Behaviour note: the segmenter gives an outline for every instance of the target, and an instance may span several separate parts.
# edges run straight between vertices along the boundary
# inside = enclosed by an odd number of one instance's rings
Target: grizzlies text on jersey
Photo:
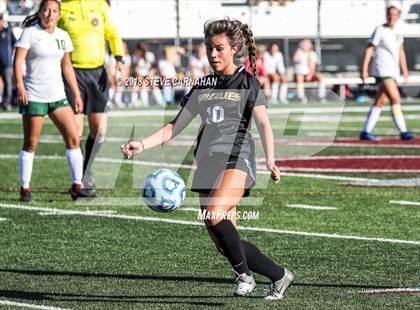
[[[254,144],[250,132],[250,124],[252,117],[253,107],[260,105],[266,105],[266,101],[261,89],[261,87],[257,79],[246,71],[241,65],[232,75],[214,75],[202,78],[204,79],[217,77],[217,83],[213,86],[197,86],[192,89],[184,99],[181,105],[191,113],[195,115],[199,114],[202,120],[197,140],[197,144],[194,153],[197,160],[210,154],[215,153],[222,153],[242,158],[254,159]]]

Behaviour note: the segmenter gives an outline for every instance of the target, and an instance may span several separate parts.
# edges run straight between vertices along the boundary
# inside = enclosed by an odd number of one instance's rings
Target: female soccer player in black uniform
[[[271,177],[277,184],[280,180],[280,171],[275,165],[273,135],[267,112],[265,100],[258,80],[235,62],[247,52],[255,76],[255,64],[256,48],[252,33],[248,26],[236,20],[223,19],[206,23],[204,27],[205,40],[208,60],[215,74],[206,77],[199,85],[195,86],[183,100],[182,108],[174,120],[166,124],[158,131],[140,141],[131,141],[121,146],[122,153],[128,158],[151,148],[167,142],[178,135],[198,113],[202,120],[197,139],[197,144],[194,152],[197,163],[197,169],[194,174],[192,190],[200,193],[200,202],[208,231],[219,252],[228,259],[237,276],[236,281],[235,296],[245,296],[252,292],[256,284],[251,275],[251,271],[267,276],[272,282],[265,298],[270,300],[281,299],[293,280],[293,274],[286,269],[278,266],[270,259],[261,253],[257,247],[248,241],[241,240],[236,227],[236,206],[242,197],[249,195],[250,188],[255,184],[255,156],[254,145],[250,132],[250,121],[254,118],[262,141],[266,157],[267,168],[271,173]],[[209,86],[205,79],[215,78],[216,83]]]

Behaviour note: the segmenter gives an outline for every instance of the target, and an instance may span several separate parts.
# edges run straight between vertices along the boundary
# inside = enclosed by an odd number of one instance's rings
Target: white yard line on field
[[[285,176],[296,177],[318,179],[322,179],[340,181],[376,181],[376,179],[363,178],[353,177],[340,176],[324,175],[316,174],[294,173],[290,173],[284,172],[280,175]],[[184,165],[171,163],[161,162],[142,161],[134,160],[125,160],[121,163],[128,164],[139,165],[157,167],[166,167],[177,168],[196,169],[196,167],[192,165]],[[45,160],[66,160],[66,157],[62,156],[52,155],[36,155],[35,158]],[[95,159],[101,162],[105,162],[120,164],[122,159],[116,159],[99,157]],[[0,159],[18,159],[18,154],[0,154]],[[257,170],[259,174],[270,175],[270,172],[265,170]]]
[[[366,241],[373,241],[398,244],[420,245],[420,241],[416,240],[407,240],[393,239],[374,237],[369,237],[345,235],[322,233],[310,232],[294,231],[266,228],[243,226],[237,228],[240,230],[247,231],[265,232],[281,234],[292,235],[327,238]],[[134,216],[118,214],[91,214],[83,211],[56,209],[49,209],[49,210],[53,210],[73,213],[70,215],[77,215],[89,217],[96,217],[120,219],[164,223],[185,225],[198,226],[204,226],[204,224],[200,222],[194,221],[181,220],[162,218],[142,216]],[[49,211],[48,208],[43,208],[28,206],[8,204],[0,203],[0,208],[11,209],[16,209],[32,211]]]
[[[416,287],[417,288],[400,288],[386,289],[368,290],[364,290],[356,292],[357,294],[362,295],[382,295],[401,294],[416,294],[420,293],[420,288]]]
[[[370,110],[370,106],[356,107],[345,107],[344,110],[342,106],[329,106],[325,107],[317,106],[310,107],[301,105],[299,106],[290,106],[282,108],[276,108],[270,107],[268,111],[270,115],[285,114],[293,112],[302,112],[314,114],[337,113],[366,113]],[[134,117],[145,116],[175,116],[179,110],[128,110],[126,111],[110,111],[106,114],[111,118]],[[16,112],[11,112],[7,113],[0,113],[0,119],[17,119],[22,118],[20,114]],[[420,111],[420,107],[417,105],[406,105],[402,108],[404,112],[413,111]]]
[[[407,201],[401,200],[393,200],[389,201],[390,204],[407,205],[420,206],[420,202]]]
[[[64,210],[64,211],[56,209],[49,212],[45,211],[41,212],[39,212],[39,215],[43,215],[47,216],[52,215],[75,215],[75,213],[74,212],[70,210]],[[85,214],[94,215],[110,214],[114,214],[118,213],[114,210],[100,210],[96,211],[77,211],[76,215],[79,215],[80,212],[84,212]]]
[[[337,210],[337,208],[335,207],[317,206],[312,205],[298,204],[288,204],[287,207],[290,208],[311,209],[309,210]]]
[[[0,221],[7,221],[9,219],[7,218],[0,217]]]
[[[23,308],[35,309],[46,310],[70,310],[70,309],[55,307],[48,306],[42,305],[31,304],[15,302],[14,301],[2,300],[0,298],[0,305],[11,306]]]

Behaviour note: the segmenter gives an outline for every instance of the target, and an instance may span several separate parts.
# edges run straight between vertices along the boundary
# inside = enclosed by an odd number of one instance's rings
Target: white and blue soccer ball
[[[184,182],[180,175],[177,173],[168,169],[159,169],[147,177],[144,182],[143,191],[142,195],[144,200],[148,207],[157,212],[171,212],[178,208],[184,200],[186,196],[186,187]]]

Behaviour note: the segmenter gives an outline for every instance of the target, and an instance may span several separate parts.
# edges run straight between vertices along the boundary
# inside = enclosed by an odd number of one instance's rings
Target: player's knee
[[[80,145],[80,140],[78,136],[76,135],[74,136],[68,137],[66,141],[66,147],[69,149],[75,149],[79,147]]]
[[[386,102],[387,101],[381,100],[379,100],[375,102],[375,107],[381,108],[385,106]]]
[[[90,131],[89,136],[93,139],[98,143],[103,143],[105,140],[105,132],[106,134],[105,130],[104,132],[99,131],[95,132]]]
[[[26,141],[25,141],[23,146],[23,150],[30,153],[36,152],[35,151],[39,141],[38,139],[30,139]]]
[[[396,95],[395,95],[391,97],[390,100],[392,105],[399,104],[400,102],[400,96]]]

